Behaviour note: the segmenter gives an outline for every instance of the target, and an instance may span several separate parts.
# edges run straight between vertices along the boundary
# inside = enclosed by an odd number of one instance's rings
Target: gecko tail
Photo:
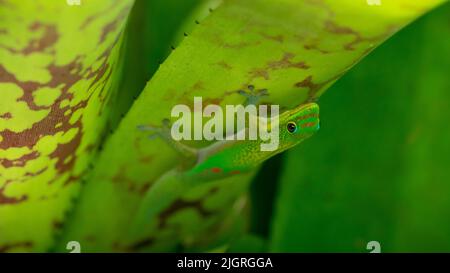
[[[162,176],[150,186],[140,204],[131,222],[129,233],[129,239],[132,241],[138,240],[146,235],[159,220],[158,215],[168,206],[192,186],[183,179],[178,171],[172,170]]]

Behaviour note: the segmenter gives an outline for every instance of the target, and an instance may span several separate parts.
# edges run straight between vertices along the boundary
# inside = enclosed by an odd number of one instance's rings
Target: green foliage
[[[205,102],[223,105],[242,103],[244,99],[235,92],[250,84],[270,90],[266,103],[281,104],[283,110],[320,97],[326,89],[362,58],[397,31],[445,0],[416,1],[402,0],[388,2],[379,7],[368,6],[364,1],[344,0],[293,0],[213,1],[137,1],[129,14],[134,1],[89,0],[77,7],[56,1],[39,0],[31,1],[0,0],[0,245],[0,251],[64,251],[66,242],[74,240],[81,242],[83,251],[174,251],[178,245],[194,249],[209,249],[237,237],[245,223],[246,194],[253,174],[237,176],[192,189],[184,194],[154,221],[154,225],[136,240],[128,236],[128,228],[142,197],[156,179],[179,163],[179,157],[160,139],[150,140],[135,127],[142,124],[159,126],[175,104],[192,105],[194,96],[202,96]],[[304,181],[294,185],[290,170],[298,170],[297,163],[306,164],[316,159],[316,166],[326,158],[336,173],[347,171],[345,166],[361,154],[353,149],[354,157],[341,161],[326,153],[325,147],[336,149],[333,142],[355,138],[364,143],[371,143],[357,137],[353,124],[332,120],[345,103],[328,108],[324,102],[324,120],[341,127],[321,143],[310,141],[305,149],[317,148],[308,158],[289,155],[273,228],[273,250],[291,250],[284,243],[296,224],[288,225],[289,209],[299,207],[291,196]],[[408,118],[432,124],[431,130],[444,122],[419,112],[420,103],[429,103],[427,109],[437,111],[432,96],[423,91],[428,85],[416,78],[417,97],[410,96],[394,70],[388,83],[400,90],[389,117],[404,109],[404,120],[396,124],[387,123],[384,115],[361,115],[364,110],[378,105],[369,103],[360,109],[356,118],[365,124],[371,119],[382,127],[369,137],[379,141],[380,147],[399,147],[394,128],[407,135],[410,124]],[[417,206],[408,191],[419,197],[425,184],[418,177],[427,174],[417,168],[439,168],[435,165],[426,166],[426,157],[432,155],[425,142],[404,154],[396,154],[398,162],[410,165],[402,174],[411,177],[397,177],[403,206]],[[335,195],[349,192],[335,180],[343,176],[321,172],[322,185],[336,183]],[[382,82],[374,79],[360,80],[366,71],[353,84],[361,84],[357,94],[364,94]],[[349,182],[364,186],[357,179],[375,179],[361,166]],[[420,71],[416,71],[433,78],[434,84],[444,84],[442,70]],[[244,249],[261,249],[263,243],[250,235],[241,240],[250,242]],[[358,164],[379,162],[386,154],[361,159]],[[420,222],[411,215],[403,213],[403,221]],[[376,145],[370,145],[366,154],[377,152]],[[409,188],[405,185],[406,181],[414,181],[417,188]],[[408,237],[397,235],[401,247]],[[413,216],[428,214],[428,210],[421,207],[420,213]],[[376,114],[388,110],[379,105]],[[208,217],[197,213],[199,205]],[[305,200],[309,206],[320,199]],[[416,232],[422,232],[427,226],[421,225]],[[400,98],[412,102],[400,104]],[[301,172],[295,181],[309,172]],[[386,202],[384,210],[392,209]]]
[[[64,221],[64,213],[70,209],[73,199],[79,192],[81,179],[85,174],[106,129],[108,117],[111,112],[110,98],[115,96],[117,80],[120,74],[120,60],[118,55],[121,42],[121,32],[132,4],[130,0],[112,3],[108,0],[98,0],[97,5],[87,4],[79,8],[70,7],[65,2],[44,0],[36,1],[7,1],[0,1],[0,116],[0,251],[46,251],[54,242],[54,236]]]

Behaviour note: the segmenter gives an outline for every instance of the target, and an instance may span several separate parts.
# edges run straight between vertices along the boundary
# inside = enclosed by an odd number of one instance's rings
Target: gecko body
[[[146,229],[150,229],[152,222],[158,214],[179,196],[193,187],[206,183],[239,174],[249,172],[269,158],[298,144],[310,137],[319,130],[319,106],[314,103],[308,103],[284,112],[278,116],[277,122],[270,124],[272,130],[279,130],[279,148],[273,151],[261,151],[262,140],[236,140],[221,140],[207,147],[199,149],[194,149],[172,139],[169,130],[162,130],[158,133],[166,142],[185,157],[193,162],[189,168],[175,168],[164,174],[153,184],[144,197],[138,210],[131,227],[131,237],[144,233]]]

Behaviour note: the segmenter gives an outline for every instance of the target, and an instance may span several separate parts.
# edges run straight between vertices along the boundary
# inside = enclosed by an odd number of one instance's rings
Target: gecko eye
[[[297,126],[295,122],[290,122],[287,124],[287,128],[288,132],[293,133],[295,133],[297,130]]]

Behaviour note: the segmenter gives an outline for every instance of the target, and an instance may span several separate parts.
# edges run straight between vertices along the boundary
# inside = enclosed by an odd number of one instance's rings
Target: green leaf
[[[81,241],[83,251],[169,251],[180,245],[194,249],[209,249],[215,240],[223,241],[224,235],[236,236],[236,223],[242,223],[246,201],[245,196],[254,173],[222,180],[190,190],[181,196],[153,221],[153,226],[141,234],[130,235],[128,229],[143,195],[157,178],[179,164],[180,158],[160,140],[150,140],[135,127],[142,124],[159,126],[175,104],[192,105],[194,96],[203,96],[204,103],[229,104],[243,103],[243,99],[236,91],[250,84],[269,89],[270,95],[266,102],[281,105],[284,110],[317,98],[336,80],[373,49],[401,28],[445,0],[416,1],[404,0],[386,2],[381,6],[369,6],[364,1],[300,0],[206,1],[138,1],[127,27],[127,20],[134,0],[115,1],[103,0],[82,1],[81,6],[69,6],[63,1],[36,0],[32,1],[0,0],[0,252],[65,250],[67,241]],[[148,84],[137,100],[132,102],[150,77]],[[158,67],[159,60],[163,60],[170,51],[169,57]],[[165,26],[167,32],[161,32],[160,26]]]
[[[450,176],[448,165],[450,161],[450,128],[446,126],[450,115],[448,69],[450,65],[450,40],[441,38],[450,36],[448,16],[450,9],[448,4],[416,23],[395,37],[338,82],[320,102],[322,126],[321,130],[315,138],[289,152],[287,156],[276,205],[276,212],[272,224],[271,251],[280,252],[369,252],[366,248],[367,243],[374,240],[380,242],[382,252],[421,252],[450,250],[449,222],[450,202],[448,197]]]
[[[109,103],[117,90],[115,80],[120,67],[119,50],[121,42],[121,33],[133,1],[129,0],[121,1],[99,0],[79,6],[69,6],[63,1],[50,1],[46,0],[24,1],[2,0],[0,4],[0,195],[0,252],[27,251],[46,251],[54,244],[54,237],[64,221],[64,215],[72,205],[72,199],[77,196],[82,178],[85,174],[105,131],[107,119],[111,110]]]
[[[226,215],[233,214],[241,209],[238,197],[246,193],[251,175],[228,179],[193,189],[182,196],[169,208],[154,221],[154,225],[145,232],[134,237],[129,236],[128,227],[143,195],[156,179],[180,162],[177,156],[161,139],[149,140],[146,135],[136,129],[138,125],[147,124],[160,127],[162,119],[170,118],[171,108],[177,104],[193,105],[193,96],[203,96],[204,104],[213,103],[222,105],[242,103],[244,99],[235,91],[252,84],[259,88],[269,88],[270,96],[266,102],[281,105],[284,110],[317,98],[336,80],[370,51],[405,25],[443,1],[410,2],[406,0],[389,2],[380,7],[372,7],[361,1],[314,1],[282,0],[276,2],[266,0],[242,1],[233,0],[224,2],[194,28],[159,68],[111,138],[107,141],[81,197],[61,242],[61,248],[67,240],[79,240],[87,251],[136,251],[140,250],[165,251],[173,250],[176,245],[193,246],[204,243],[213,238]],[[204,211],[210,212],[211,216],[206,217]]]
[[[125,43],[123,55],[124,65],[123,72],[121,76],[120,89],[115,100],[113,106],[114,110],[110,117],[113,129],[117,126],[123,116],[130,108],[134,100],[140,93],[144,89],[145,85],[171,51],[171,47],[177,45],[177,41],[183,38],[183,32],[188,33],[193,27],[186,24],[186,17],[194,15],[201,19],[204,14],[197,14],[200,12],[204,12],[205,8],[201,6],[212,1],[200,0],[151,0],[137,0],[134,5],[128,21],[124,39]],[[177,33],[182,29],[182,33]],[[189,20],[188,23],[194,22]]]

